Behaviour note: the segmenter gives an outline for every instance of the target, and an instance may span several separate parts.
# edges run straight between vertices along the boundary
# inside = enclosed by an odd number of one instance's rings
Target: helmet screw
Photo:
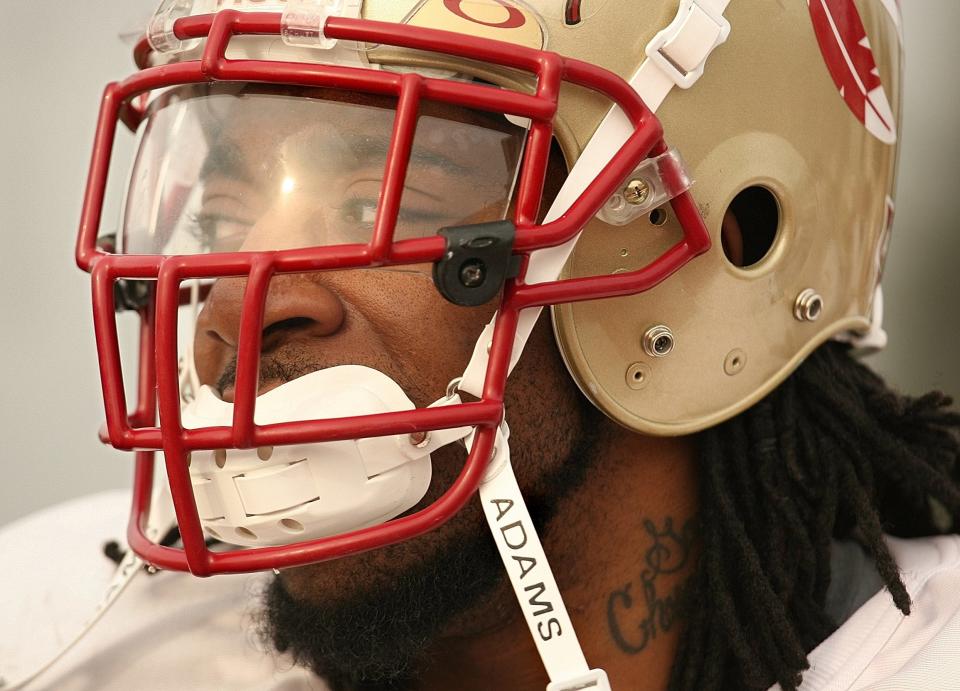
[[[646,181],[639,179],[634,179],[627,184],[623,192],[623,196],[630,205],[640,205],[646,202],[650,193],[650,189]]]
[[[476,260],[472,260],[463,264],[460,270],[459,276],[461,284],[465,287],[470,288],[478,287],[484,283],[486,276],[486,269],[482,261]]]
[[[674,347],[675,343],[674,335],[670,329],[663,325],[658,325],[650,328],[643,334],[642,344],[646,353],[652,357],[664,357],[670,354]]]
[[[422,432],[416,432],[409,435],[409,441],[411,445],[417,448],[424,448],[428,443],[430,436],[428,432]]]
[[[797,320],[814,322],[821,316],[823,309],[823,301],[821,296],[813,289],[804,289],[797,297],[794,304],[794,315]]]

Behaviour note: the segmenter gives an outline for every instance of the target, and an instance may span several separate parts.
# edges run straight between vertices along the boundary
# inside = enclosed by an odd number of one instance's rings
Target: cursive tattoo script
[[[666,596],[657,591],[664,586],[659,576],[680,573],[690,560],[696,533],[695,523],[689,519],[678,532],[671,517],[666,517],[660,529],[652,520],[645,519],[642,527],[653,542],[643,555],[643,568],[640,574],[639,583],[629,582],[621,588],[610,593],[607,608],[608,625],[614,641],[623,652],[634,654],[643,652],[659,632],[667,633],[683,615],[690,589],[689,578],[674,586]]]

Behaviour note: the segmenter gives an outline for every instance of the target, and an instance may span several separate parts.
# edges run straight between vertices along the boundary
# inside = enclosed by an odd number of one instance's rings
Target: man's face
[[[215,251],[267,250],[367,241],[378,197],[394,113],[383,99],[338,97],[321,103],[315,117],[309,118],[286,100],[265,109],[244,109],[239,101],[221,110],[202,165],[202,199],[195,220],[201,243]],[[274,276],[265,308],[259,385],[261,393],[316,370],[352,363],[377,369],[396,381],[419,408],[441,398],[449,382],[463,372],[478,336],[495,311],[495,302],[478,308],[461,308],[445,301],[432,284],[429,265]],[[269,627],[283,647],[310,648],[300,656],[333,676],[340,667],[364,676],[360,651],[347,661],[332,658],[380,635],[389,651],[376,644],[364,655],[397,658],[378,662],[373,676],[396,675],[414,650],[395,650],[396,638],[438,633],[452,616],[468,608],[499,579],[499,561],[492,549],[479,505],[475,501],[446,525],[417,539],[361,555],[283,572],[281,599],[272,598]],[[521,141],[506,122],[448,106],[430,105],[420,123],[403,198],[396,238],[430,235],[445,225],[493,220],[506,213]],[[535,510],[548,507],[570,482],[565,462],[593,431],[585,429],[580,398],[563,369],[547,323],[542,319],[508,388],[507,416],[511,429],[511,452],[517,475]],[[245,279],[225,278],[213,285],[196,325],[195,356],[199,379],[232,400]],[[433,452],[433,478],[427,495],[413,510],[421,509],[439,497],[459,475],[466,452],[456,444]],[[317,617],[337,622],[336,631],[305,630],[303,620],[288,626],[290,607],[276,604],[286,596],[317,607]],[[363,620],[364,612],[377,617],[377,626]],[[418,609],[411,602],[432,604]]]

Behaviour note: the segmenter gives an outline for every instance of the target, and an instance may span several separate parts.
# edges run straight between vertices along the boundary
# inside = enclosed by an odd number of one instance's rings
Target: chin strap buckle
[[[611,691],[610,683],[604,670],[600,669],[594,669],[582,675],[562,681],[555,681],[550,683],[547,687],[546,691]]]
[[[657,34],[646,47],[646,54],[679,88],[688,89],[703,75],[705,63],[714,49],[726,41],[730,32],[730,23],[722,15],[727,2],[723,0],[682,0],[676,17],[671,24]]]

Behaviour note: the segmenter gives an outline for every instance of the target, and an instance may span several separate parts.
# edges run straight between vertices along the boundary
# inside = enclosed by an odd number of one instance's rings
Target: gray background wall
[[[130,48],[116,36],[130,26],[150,0],[81,0],[57,3],[53,12],[49,3],[0,1],[6,30],[0,48],[0,232],[6,249],[0,249],[0,412],[0,525],[40,507],[94,491],[128,485],[131,475],[128,457],[98,444],[95,433],[103,418],[92,329],[88,278],[74,267],[72,251],[100,91],[107,81],[131,72]],[[936,386],[960,395],[960,317],[956,305],[960,253],[958,169],[960,162],[960,84],[956,76],[960,50],[954,29],[960,25],[960,3],[955,0],[916,0],[904,3],[907,51],[906,100],[896,223],[885,282],[890,347],[871,362],[902,390],[917,393]],[[132,343],[129,323],[124,331],[125,342]]]

